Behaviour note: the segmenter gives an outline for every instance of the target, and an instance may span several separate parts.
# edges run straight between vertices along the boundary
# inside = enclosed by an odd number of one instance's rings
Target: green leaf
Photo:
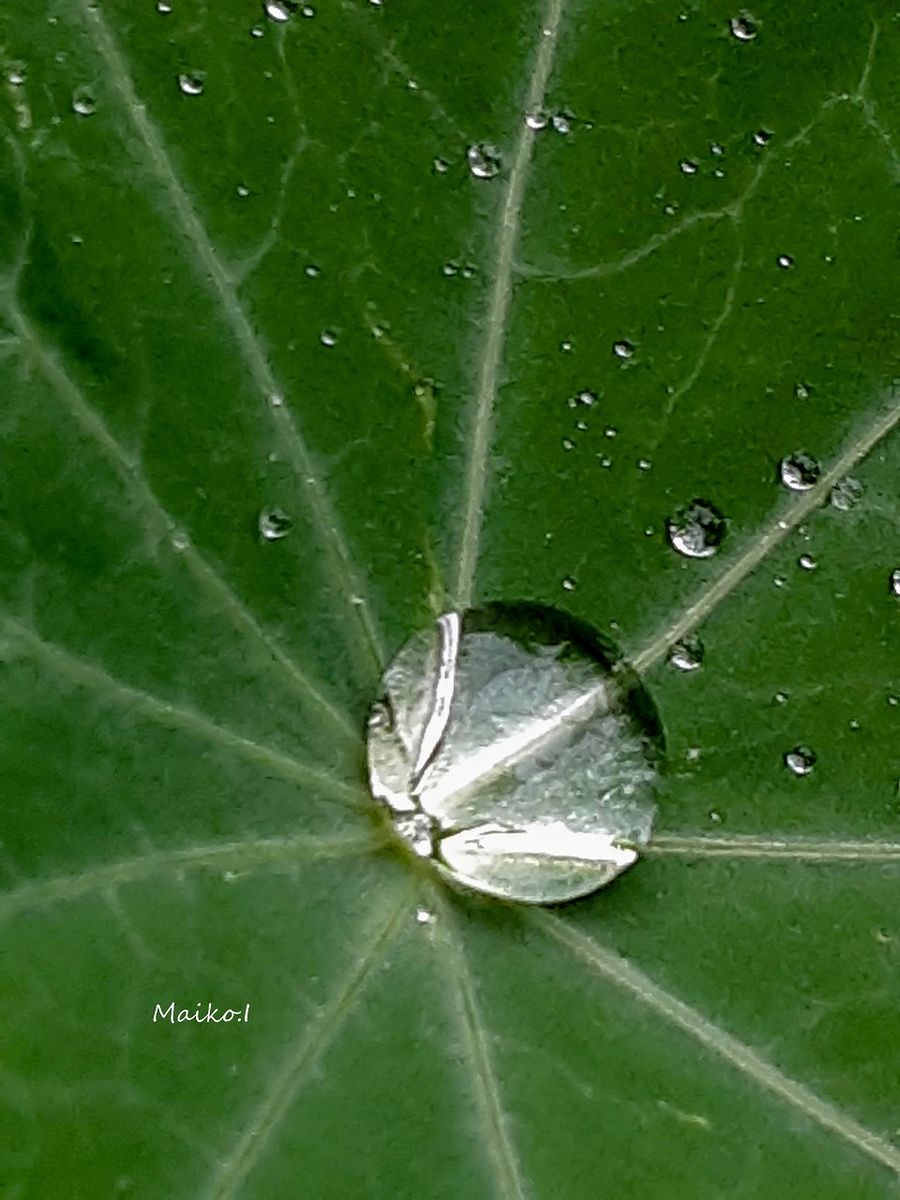
[[[317,6],[71,0],[3,12],[0,567],[3,1009],[4,1197],[389,1198],[671,1196],[858,1200],[893,1195],[900,1162],[897,868],[900,603],[890,578],[899,565],[896,235],[898,29],[882,5],[814,4],[602,5],[573,0],[481,5],[323,0]],[[668,757],[654,844],[610,889],[552,911],[453,894],[391,845],[365,789],[363,730],[384,662],[441,610],[490,598],[559,605],[613,637],[639,671],[663,718]],[[686,558],[667,544],[666,521],[694,500],[710,502],[728,522],[718,552]],[[778,481],[781,461],[801,450],[822,466],[814,486],[794,492]],[[153,1021],[169,1007],[239,1012],[231,1023]],[[701,669],[680,671],[665,660],[690,635],[703,640]],[[811,773],[793,773],[783,757],[803,745],[817,756]]]

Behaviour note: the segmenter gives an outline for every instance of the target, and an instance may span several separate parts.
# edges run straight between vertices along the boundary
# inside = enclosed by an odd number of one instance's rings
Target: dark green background
[[[890,1197],[900,1160],[897,868],[900,603],[887,584],[900,559],[897,431],[863,454],[873,429],[899,417],[896,181],[900,32],[891,9],[835,1],[754,5],[755,40],[733,38],[730,6],[568,2],[544,107],[572,115],[571,133],[523,134],[522,115],[548,4],[324,0],[280,25],[253,3],[60,0],[0,9],[2,152],[0,251],[0,830],[5,1198],[456,1198]],[[481,371],[488,342],[504,201],[521,137],[532,137],[487,458],[488,490],[473,597],[558,603],[613,637],[635,658],[784,519],[792,527],[752,573],[739,574],[703,623],[704,667],[687,675],[659,662],[645,676],[665,723],[670,759],[660,798],[659,832],[691,841],[691,854],[653,853],[609,890],[549,917],[444,894],[385,847],[365,797],[362,732],[382,659],[453,598]],[[829,469],[851,460],[864,497],[849,513],[788,494],[777,482],[779,459],[802,447]],[[688,562],[665,543],[665,517],[696,496],[713,501],[730,523],[716,558]],[[153,1025],[155,1003],[250,1005],[247,1025]],[[492,181],[471,177],[466,147],[494,143],[505,166]],[[261,543],[257,516],[275,506],[293,519],[288,537]],[[781,756],[799,742],[819,755],[810,777],[791,777]],[[201,96],[179,91],[182,74],[203,75]],[[77,88],[96,103],[92,116],[72,111]],[[567,399],[586,388],[598,402],[574,411]],[[713,857],[703,836],[738,840]]]

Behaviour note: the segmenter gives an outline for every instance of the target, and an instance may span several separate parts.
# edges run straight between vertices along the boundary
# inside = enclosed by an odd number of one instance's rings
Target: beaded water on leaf
[[[614,659],[593,630],[556,610],[534,605],[493,605],[464,614],[445,613],[433,628],[417,633],[404,645],[384,674],[382,698],[375,704],[369,723],[368,756],[371,791],[390,811],[395,832],[416,855],[430,859],[448,880],[483,893],[538,905],[569,900],[601,888],[638,859],[638,848],[649,840],[654,813],[653,794],[661,748],[660,726],[649,697]]]

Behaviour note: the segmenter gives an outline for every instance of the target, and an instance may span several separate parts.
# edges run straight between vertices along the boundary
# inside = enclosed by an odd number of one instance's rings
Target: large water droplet
[[[594,630],[560,612],[535,605],[494,605],[464,614],[446,613],[434,627],[411,637],[385,672],[382,698],[374,707],[368,730],[368,759],[372,794],[389,808],[395,831],[414,853],[434,860],[439,871],[451,881],[488,894],[531,903],[556,903],[601,888],[637,859],[637,848],[649,839],[654,811],[652,796],[662,738],[651,699],[626,672],[614,670],[611,653]]]
[[[784,754],[784,761],[787,769],[797,776],[807,776],[812,772],[816,762],[816,754],[808,747],[801,744]]]
[[[727,525],[725,518],[717,508],[706,500],[697,499],[680,509],[667,521],[666,528],[670,543],[675,550],[689,558],[710,558],[716,553],[726,533]]]
[[[492,179],[501,171],[501,160],[499,152],[493,145],[479,143],[468,146],[466,154],[469,169],[473,176],[482,179]]]
[[[277,541],[287,536],[292,526],[291,518],[279,509],[275,508],[261,510],[258,519],[258,528],[260,537],[264,541]]]
[[[205,82],[203,75],[199,74],[193,74],[183,73],[178,76],[178,85],[181,92],[186,95],[191,96],[197,96],[203,93]]]
[[[781,482],[790,490],[799,491],[808,490],[814,486],[818,480],[821,473],[820,463],[813,457],[804,451],[798,451],[780,460],[779,473]]]

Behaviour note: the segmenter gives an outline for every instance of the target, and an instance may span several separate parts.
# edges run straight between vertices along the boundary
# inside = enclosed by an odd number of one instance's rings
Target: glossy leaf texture
[[[321,0],[317,5],[62,0],[2,10],[0,694],[4,1197],[535,1199],[611,1195],[858,1200],[893,1195],[899,1166],[900,599],[897,230],[899,28],[880,4],[705,5]],[[363,733],[382,667],[407,637],[446,608],[500,599],[558,605],[612,637],[637,669],[663,718],[668,757],[654,845],[608,890],[556,910],[517,908],[453,893],[390,846],[365,790]],[[714,554],[687,557],[670,546],[666,523],[697,500],[723,515]],[[249,1011],[247,1021],[170,1023],[152,1016],[167,1007]],[[694,637],[704,644],[699,670],[668,662],[672,646]]]

